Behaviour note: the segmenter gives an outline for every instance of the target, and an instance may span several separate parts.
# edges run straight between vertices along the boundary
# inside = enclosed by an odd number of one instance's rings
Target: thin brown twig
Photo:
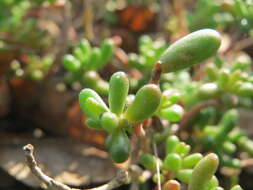
[[[25,153],[27,166],[29,167],[33,175],[37,178],[40,183],[45,184],[48,190],[80,190],[82,189],[78,189],[72,188],[64,184],[59,182],[48,176],[41,170],[36,161],[34,155],[34,149],[33,145],[29,144],[25,146],[24,145],[23,149]],[[102,185],[98,187],[87,189],[83,189],[86,190],[111,190],[125,184],[129,183],[131,178],[130,179],[129,172],[125,170],[120,170],[116,176],[115,178],[114,178],[106,184]]]
[[[157,29],[158,31],[162,31],[164,28],[164,24],[169,15],[169,5],[171,2],[167,0],[161,0],[160,3],[160,9],[157,19]]]
[[[125,69],[130,75],[131,76],[135,79],[137,79],[137,80],[143,77],[141,73],[136,69],[130,68],[129,65],[129,61],[127,53],[121,48],[120,47],[116,47],[114,51],[114,55],[119,61],[123,67],[123,69]]]
[[[38,48],[37,47],[32,45],[33,44],[29,44],[25,42],[19,41],[13,39],[9,36],[0,35],[0,41],[2,41],[10,46],[12,46],[13,49],[20,50],[20,48],[23,52],[24,50],[27,51],[32,52],[37,51],[39,50],[33,50]]]
[[[48,76],[52,75],[53,73],[57,72],[59,64],[60,63],[63,56],[66,53],[68,45],[68,34],[69,30],[72,25],[71,18],[72,15],[71,10],[71,3],[67,1],[66,1],[65,5],[62,8],[62,16],[63,18],[61,27],[61,31],[59,41],[57,45],[58,52],[56,52],[56,54],[54,62],[52,66],[53,67],[50,67]]]
[[[160,79],[162,72],[161,67],[161,63],[159,60],[155,65],[152,71],[151,76],[150,83],[156,84],[158,85],[160,81]]]
[[[41,183],[46,185],[48,189],[52,189],[53,190],[57,189],[62,190],[71,190],[71,188],[61,183],[60,183],[49,177],[45,174],[42,171],[38,166],[38,165],[34,157],[34,147],[30,144],[29,144],[25,146],[24,145],[23,149],[25,153],[26,158],[26,162],[28,166],[33,174]]]
[[[160,171],[160,165],[158,159],[156,159],[156,171],[158,180],[157,180],[158,182],[157,187],[158,185],[158,190],[161,190],[161,186]],[[155,142],[153,142],[154,155],[158,158],[157,146]]]
[[[132,164],[133,165],[137,163],[135,162],[137,162],[140,155],[141,147],[142,144],[141,141],[142,140],[140,136],[134,135],[133,135],[131,139],[132,143],[133,146],[134,144],[133,149],[131,155],[131,162],[129,163],[130,167],[129,165],[130,168]]]
[[[241,167],[246,167],[253,166],[253,159],[251,158],[243,160],[241,162]]]
[[[185,1],[183,0],[175,0],[177,1],[173,1],[172,5],[173,7],[173,11],[176,16],[178,19],[178,26],[176,27],[180,28],[177,30],[180,31],[179,34],[176,35],[176,39],[178,39],[190,32],[187,30],[187,26],[185,22],[185,13],[186,15],[185,10],[186,10],[185,7]]]
[[[240,36],[240,32],[236,31],[234,32],[233,33],[233,34],[231,38],[231,43],[230,44],[224,51],[220,52],[221,54],[225,55],[234,50],[235,45],[236,47],[237,42],[239,39],[241,35]]]
[[[247,39],[243,39],[237,42],[234,47],[234,50],[239,51],[249,47],[250,46],[252,46],[253,44],[253,38],[245,38]]]
[[[124,50],[119,47],[118,46],[115,50],[114,54],[119,61],[125,66],[129,65],[128,64],[128,57]]]
[[[185,113],[185,114],[182,119],[180,123],[180,128],[178,128],[182,131],[185,127],[186,128],[190,121],[203,109],[209,107],[215,107],[219,105],[218,101],[216,100],[207,100],[209,101],[202,102],[194,106],[192,109]]]
[[[84,8],[83,19],[83,25],[85,33],[85,37],[87,37],[87,39],[92,40],[95,38],[94,33],[93,21],[94,19],[93,5],[92,0],[84,0],[85,10]]]

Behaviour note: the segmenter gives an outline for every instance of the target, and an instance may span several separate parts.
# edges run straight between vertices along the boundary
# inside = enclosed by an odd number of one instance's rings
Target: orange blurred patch
[[[118,14],[121,26],[126,27],[132,31],[135,32],[139,32],[147,30],[150,26],[150,24],[154,21],[155,15],[148,7],[140,6],[136,6],[136,5],[134,6],[129,6],[123,9],[118,11],[117,14]]]
[[[78,101],[76,101],[69,109],[67,113],[67,119],[68,131],[69,135],[79,140],[84,141],[88,143],[96,146],[100,148],[103,148],[103,146],[105,138],[106,133],[102,131],[94,130],[87,127],[84,123],[87,118],[88,117],[84,116],[80,108]]]

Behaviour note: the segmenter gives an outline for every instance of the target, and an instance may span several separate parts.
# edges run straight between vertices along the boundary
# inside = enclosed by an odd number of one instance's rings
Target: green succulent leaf
[[[121,163],[127,160],[130,154],[131,148],[130,141],[128,137],[124,131],[118,130],[120,131],[115,131],[110,138],[107,143],[107,147],[109,148],[109,154],[113,161],[117,163]]]
[[[184,112],[184,109],[179,105],[175,104],[171,106],[163,109],[160,111],[160,115],[164,118],[172,122],[177,122],[181,120],[183,116]]]
[[[63,65],[65,68],[66,69],[70,71],[76,71],[80,69],[81,63],[73,56],[69,54],[68,54],[64,56],[63,61]]]
[[[208,83],[201,85],[199,88],[199,94],[201,98],[212,98],[216,96],[217,96],[217,95],[219,91],[218,85],[215,83]]]
[[[114,49],[114,43],[112,39],[107,39],[103,41],[100,49],[101,51],[101,61],[98,67],[99,68],[101,68],[112,58]]]
[[[91,70],[86,72],[82,75],[81,80],[82,84],[88,88],[92,88],[93,89],[97,92],[102,95],[108,95],[109,87],[109,85],[107,81],[103,80],[97,72]]]
[[[99,120],[100,117],[102,113],[107,112],[105,111],[109,111],[103,107],[95,98],[90,97],[84,102],[83,107],[84,113],[89,117],[95,120]]]
[[[236,151],[236,147],[234,143],[233,145],[233,143],[229,141],[225,141],[222,145],[222,147],[224,151],[225,152],[231,154],[235,152]]]
[[[157,174],[155,174],[152,178],[152,179],[154,183],[158,183],[158,179],[159,179]],[[160,175],[160,181],[162,184],[165,180],[165,178],[161,173]]]
[[[86,88],[87,89],[83,89],[79,94],[79,103],[81,108],[84,113],[85,114],[90,117],[94,117],[95,116],[95,118],[99,117],[97,114],[101,113],[108,111],[110,110],[108,108],[102,99],[94,90]],[[95,108],[102,111],[102,112],[99,111],[98,113],[94,110],[92,110],[94,106],[94,108]],[[87,104],[87,100],[89,99],[89,101]],[[95,112],[95,115],[94,114]]]
[[[100,122],[101,120],[101,124],[104,130],[106,130],[108,132],[112,132],[118,127],[119,123],[119,118],[113,113],[109,112],[105,112],[101,117]]]
[[[251,156],[253,156],[253,141],[247,137],[245,136],[241,136],[243,137],[239,138],[238,142],[237,142],[240,147],[241,148]]]
[[[193,170],[191,169],[182,169],[180,170],[176,173],[176,177],[181,181],[184,183],[187,183],[188,184],[192,176]]]
[[[195,154],[190,154],[192,155],[187,156],[183,159],[183,163],[182,161],[183,168],[192,169],[193,169],[198,162],[203,158],[202,154],[198,153],[193,153]]]
[[[180,39],[171,45],[163,54],[160,59],[162,70],[162,72],[172,72],[189,67],[194,64],[199,63],[214,55],[217,51],[221,43],[221,38],[218,32],[212,29],[203,29],[194,32]]]
[[[178,143],[174,150],[174,152],[182,156],[183,156],[187,155],[190,151],[190,149],[191,147],[185,143],[183,142],[179,142],[181,143]]]
[[[168,154],[165,159],[163,164],[163,168],[167,170],[176,171],[178,171],[181,167],[182,163],[182,159],[180,155],[175,153],[170,153],[172,154]]]
[[[241,83],[237,91],[237,94],[241,96],[250,97],[252,97],[253,95],[253,84],[249,82],[245,82]]]
[[[212,153],[211,153],[207,155],[202,159],[202,160],[198,162],[198,164],[194,167],[192,175],[189,182],[188,190],[205,190],[206,187],[212,178],[216,171],[219,163],[219,160],[216,154]]]
[[[89,56],[91,52],[91,48],[90,44],[88,40],[84,38],[84,39],[81,40],[79,46],[81,49],[83,54],[87,57]]]
[[[216,136],[215,137],[215,141],[217,145],[218,145],[222,144],[225,140],[224,136],[225,137],[233,130],[236,125],[236,123],[238,119],[238,112],[234,109],[230,109],[232,110],[227,111],[222,118],[221,122],[219,124],[219,130]]]
[[[220,187],[216,187],[214,188],[210,189],[212,190],[224,190],[224,188]]]
[[[243,190],[240,185],[236,185],[232,187],[231,190]]]
[[[148,84],[146,85],[145,85],[141,88],[138,91],[132,104],[130,104],[126,111],[125,115],[129,122],[135,123],[140,122],[148,118],[153,115],[156,111],[160,103],[161,97],[161,92],[158,86],[154,84]]]
[[[205,189],[206,190],[210,190],[214,188],[217,188],[219,186],[219,182],[217,178],[214,176],[213,176],[207,185]]]
[[[109,106],[111,111],[116,114],[121,114],[123,111],[125,106],[129,88],[129,81],[127,75],[123,72],[116,72],[118,73],[114,73],[111,78],[109,84]]]
[[[166,154],[166,155],[174,152],[175,149],[180,142],[178,137],[174,135],[173,136],[169,136],[166,140],[165,146]]]
[[[85,121],[85,124],[89,127],[93,129],[100,130],[102,130],[103,129],[99,121],[93,119],[89,119]]]
[[[145,153],[140,156],[139,163],[145,167],[147,169],[151,170],[155,170],[156,168],[156,157],[148,153]]]
[[[91,64],[91,66],[93,69],[97,69],[100,68],[101,56],[101,50],[99,48],[95,47],[94,47],[91,52],[90,55],[89,64]]]

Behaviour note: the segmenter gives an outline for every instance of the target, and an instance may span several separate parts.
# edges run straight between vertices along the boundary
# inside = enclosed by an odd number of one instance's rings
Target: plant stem
[[[48,176],[44,173],[42,171],[39,167],[35,159],[34,154],[34,149],[33,145],[29,144],[23,147],[23,151],[25,152],[27,166],[29,167],[33,175],[37,178],[39,182],[46,185],[48,190],[82,190],[78,189],[72,188],[64,184],[59,182]],[[114,178],[106,184],[102,185],[101,186],[89,189],[82,189],[84,190],[110,190],[118,187],[124,184],[129,184],[130,180],[129,172],[125,170],[120,170],[116,176],[115,178]]]
[[[189,123],[201,110],[206,108],[209,107],[215,107],[219,106],[219,102],[216,100],[207,100],[207,101],[199,103],[200,104],[195,105],[192,109],[185,113],[185,114],[182,119],[180,123],[180,127],[179,130],[181,131],[186,128]]]
[[[152,71],[151,76],[150,83],[156,84],[158,85],[160,81],[160,78],[162,73],[161,66],[161,62],[158,61],[155,65]]]
[[[158,190],[161,190],[161,186],[160,171],[160,165],[158,159],[156,159],[156,169],[157,175],[158,181],[157,179],[158,183]],[[158,158],[157,147],[155,142],[153,142],[154,156],[155,154],[156,158]]]

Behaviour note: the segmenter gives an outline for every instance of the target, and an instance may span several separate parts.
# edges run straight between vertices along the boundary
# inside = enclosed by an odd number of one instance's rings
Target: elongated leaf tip
[[[201,62],[214,55],[217,51],[220,46],[221,42],[221,38],[220,34],[216,31],[212,29],[203,29],[194,32],[180,39],[171,45],[163,54],[160,59],[162,70],[162,72],[172,72],[189,67],[194,64],[200,63]]]
[[[121,114],[123,111],[125,106],[128,93],[129,89],[129,81],[127,75],[123,72],[115,72],[111,77],[109,85],[109,98],[108,98],[110,110],[114,113],[117,114]]]
[[[136,123],[142,121],[146,119],[154,114],[158,107],[160,103],[161,96],[161,92],[158,86],[154,84],[148,84],[139,89],[133,102],[127,109],[125,113],[125,115],[129,122],[134,123]]]
[[[206,187],[212,178],[216,171],[218,166],[219,162],[218,156],[214,153],[211,153],[207,155],[201,160],[200,160],[194,168],[193,171],[192,176],[189,182],[188,190],[205,190]]]

